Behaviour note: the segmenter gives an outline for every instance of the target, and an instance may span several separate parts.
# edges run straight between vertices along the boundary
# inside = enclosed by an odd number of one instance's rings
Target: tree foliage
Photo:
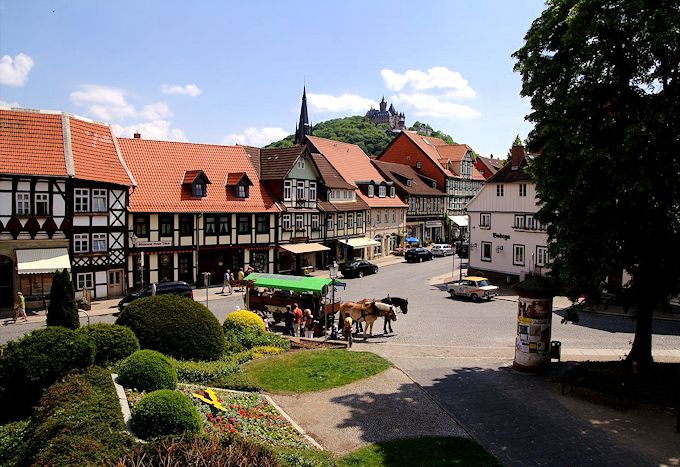
[[[528,117],[536,126],[529,136],[529,149],[542,151],[532,166],[540,202],[539,220],[547,224],[555,273],[565,281],[572,296],[580,294],[596,297],[607,274],[624,269],[632,274],[623,296],[635,311],[637,320],[636,336],[628,360],[644,365],[651,363],[651,327],[653,310],[668,303],[669,297],[680,292],[680,158],[678,151],[680,134],[680,5],[678,1],[613,0],[550,0],[539,18],[534,21],[525,38],[525,45],[513,55],[517,60],[515,68],[523,77],[522,95],[531,98],[532,111]]]
[[[418,134],[425,135],[429,132],[432,137],[438,138],[442,140],[448,144],[457,144],[453,138],[449,135],[438,130],[434,130],[429,124],[425,123],[421,123],[420,121],[416,121],[412,126],[407,129],[418,132]],[[429,131],[424,131],[425,128]]]
[[[47,326],[61,326],[71,329],[75,329],[79,327],[79,319],[74,287],[71,278],[70,274],[67,270],[59,271],[54,272],[50,295],[50,302],[48,307],[47,322]]]

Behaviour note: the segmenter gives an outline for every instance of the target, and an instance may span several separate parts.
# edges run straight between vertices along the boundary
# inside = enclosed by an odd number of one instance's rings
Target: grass
[[[353,452],[339,459],[338,467],[363,466],[361,467],[422,466],[432,467],[441,466],[501,466],[499,462],[476,442],[465,438],[441,437],[434,437],[430,438],[422,438],[395,440],[371,445]]]
[[[366,352],[350,352],[346,350],[313,350],[289,353],[253,361],[243,365],[242,369],[245,377],[256,385],[267,391],[277,393],[308,392],[323,390],[338,387],[379,373],[390,367],[390,363],[384,359],[372,353]]]

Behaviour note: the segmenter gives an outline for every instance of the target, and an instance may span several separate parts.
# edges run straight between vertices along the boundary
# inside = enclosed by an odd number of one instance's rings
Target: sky
[[[418,120],[451,135],[458,143],[466,143],[481,155],[504,157],[517,134],[524,140],[532,126],[523,118],[531,111],[528,100],[520,97],[521,77],[513,71],[512,53],[522,46],[526,31],[545,6],[540,0],[457,0],[418,2],[349,0],[337,1],[220,1],[0,0],[0,105],[63,111],[112,124],[115,135],[130,136],[138,130],[145,139],[178,140],[200,143],[265,145],[293,133],[299,117],[302,88],[306,86],[311,123],[365,113],[383,97],[406,115],[407,126]]]

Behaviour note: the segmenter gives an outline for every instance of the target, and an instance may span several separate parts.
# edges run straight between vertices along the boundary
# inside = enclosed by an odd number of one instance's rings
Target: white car
[[[431,253],[432,251],[433,256],[444,256],[453,255],[453,250],[450,244],[433,244],[431,248]]]
[[[499,286],[490,285],[487,278],[475,276],[468,276],[459,281],[448,284],[447,289],[450,294],[453,298],[460,296],[471,298],[473,302],[478,302],[483,299],[489,300],[498,295]]]

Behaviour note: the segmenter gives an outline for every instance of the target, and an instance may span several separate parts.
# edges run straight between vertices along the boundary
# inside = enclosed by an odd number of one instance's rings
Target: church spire
[[[305,135],[311,135],[311,126],[309,122],[307,107],[306,90],[306,86],[303,86],[303,92],[301,108],[299,122],[296,128],[295,139],[295,144],[303,144],[305,139]]]

